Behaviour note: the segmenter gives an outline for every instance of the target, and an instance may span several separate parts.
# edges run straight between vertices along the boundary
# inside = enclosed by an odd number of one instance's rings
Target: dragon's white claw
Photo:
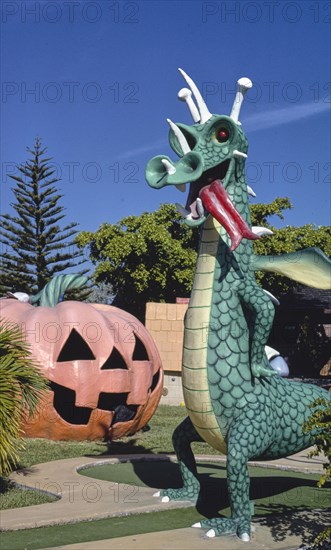
[[[154,497],[160,497],[160,491],[158,491],[154,493],[153,496]]]
[[[163,498],[162,496],[161,502],[164,503],[168,503],[170,500],[168,496],[164,496]]]
[[[241,540],[245,542],[246,542],[250,541],[250,537],[248,533],[243,533],[240,537]]]
[[[192,527],[195,528],[201,528],[201,522],[197,522],[193,524]]]
[[[206,534],[206,536],[210,538],[214,538],[216,535],[215,531],[214,529],[210,529]]]
[[[263,291],[270,299],[275,305],[279,306],[280,304],[279,300],[271,293],[268,291],[264,289],[262,289]]]

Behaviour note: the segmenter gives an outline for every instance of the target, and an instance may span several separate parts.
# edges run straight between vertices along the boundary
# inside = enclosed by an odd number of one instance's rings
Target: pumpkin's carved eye
[[[92,351],[88,345],[81,336],[75,329],[72,329],[68,338],[64,344],[58,357],[57,362],[64,362],[78,360],[91,360],[96,359]]]

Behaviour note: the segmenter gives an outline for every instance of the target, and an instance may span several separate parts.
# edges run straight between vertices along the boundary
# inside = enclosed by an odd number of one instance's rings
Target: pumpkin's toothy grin
[[[61,418],[70,424],[77,425],[87,425],[89,421],[94,408],[78,406],[75,403],[76,396],[75,391],[52,381],[50,384],[50,388],[54,394],[54,408]],[[134,415],[138,409],[138,405],[127,405],[128,393],[104,393],[100,393],[97,409],[101,411],[105,411],[115,413],[119,407],[124,408]],[[123,421],[122,417],[118,415],[113,417],[112,424]]]

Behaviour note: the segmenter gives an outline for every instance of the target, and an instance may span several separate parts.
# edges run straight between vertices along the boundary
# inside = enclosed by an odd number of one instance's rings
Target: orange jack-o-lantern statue
[[[129,313],[112,306],[71,301],[58,302],[51,291],[56,287],[56,296],[63,294],[64,288],[80,287],[86,279],[79,276],[62,275],[53,279],[38,296],[32,297],[32,301],[40,300],[41,305],[37,307],[13,298],[1,299],[1,317],[14,322],[20,326],[33,354],[50,383],[47,399],[41,406],[36,416],[26,422],[23,427],[26,437],[39,437],[57,440],[114,439],[133,434],[142,428],[149,420],[155,411],[161,396],[163,381],[163,373],[159,354],[152,338],[142,323]]]

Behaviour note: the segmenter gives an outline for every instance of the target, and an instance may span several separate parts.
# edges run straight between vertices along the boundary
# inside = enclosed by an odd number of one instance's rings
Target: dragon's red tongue
[[[220,180],[216,180],[209,185],[205,187],[201,190],[199,195],[204,205],[209,212],[227,231],[231,239],[231,246],[230,250],[233,251],[237,248],[243,238],[246,238],[252,240],[260,238],[252,232],[231,201],[224,188]]]

